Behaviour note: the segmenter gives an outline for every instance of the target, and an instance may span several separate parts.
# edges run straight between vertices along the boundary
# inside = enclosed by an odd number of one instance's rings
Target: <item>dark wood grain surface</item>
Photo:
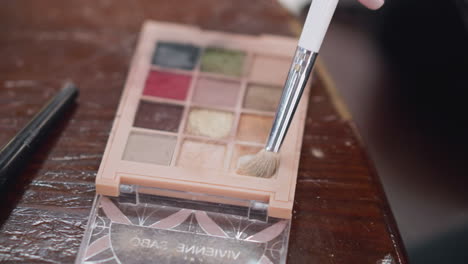
[[[271,33],[292,36],[290,22],[294,20],[273,0],[194,0],[188,1],[152,0],[134,0],[130,1],[98,0],[66,1],[54,0],[6,0],[1,2],[0,15],[0,145],[5,144],[60,87],[65,80],[72,79],[80,86],[81,92],[78,104],[55,129],[30,162],[24,164],[24,171],[1,204],[2,226],[0,232],[0,263],[72,263],[78,250],[94,195],[94,178],[104,150],[140,27],[145,19],[151,19],[197,25],[202,28],[249,34]],[[343,119],[336,111],[326,90],[323,79],[319,76],[313,85],[302,152],[288,258],[288,263],[379,263],[389,253],[397,263],[407,263],[403,247],[390,210],[378,179],[351,122]]]

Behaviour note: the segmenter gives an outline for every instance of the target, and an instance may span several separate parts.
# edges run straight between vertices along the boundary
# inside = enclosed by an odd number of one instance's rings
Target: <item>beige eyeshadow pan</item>
[[[137,132],[132,132],[129,136],[122,160],[141,162],[162,165],[169,165],[172,159],[176,143],[176,138],[172,136],[153,134]]]
[[[225,145],[208,142],[199,141],[191,140],[186,139],[182,144],[180,153],[177,162],[177,166],[185,167],[200,168],[223,168],[224,164],[225,155],[226,149]]]
[[[236,169],[240,160],[259,151],[263,147],[272,124],[274,113],[291,58],[296,47],[297,40],[282,37],[266,36],[249,36],[201,30],[197,28],[167,23],[146,22],[132,63],[119,107],[96,179],[96,189],[99,194],[118,197],[121,184],[134,185],[161,190],[167,190],[168,194],[176,192],[187,192],[205,194],[229,200],[257,201],[268,204],[268,216],[282,218],[291,218],[304,124],[308,100],[301,101],[280,152],[280,164],[275,174],[270,178],[260,178],[253,176],[236,174]],[[220,71],[214,66],[233,56],[237,59],[227,67]],[[308,98],[309,85],[304,92],[304,98]]]

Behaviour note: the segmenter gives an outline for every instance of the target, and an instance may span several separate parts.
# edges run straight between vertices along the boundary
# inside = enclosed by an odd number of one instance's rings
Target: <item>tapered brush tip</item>
[[[269,178],[274,175],[279,165],[279,153],[267,151],[266,150],[262,150],[250,159],[245,161],[240,164],[237,170],[238,175],[239,174],[253,176],[265,178]]]

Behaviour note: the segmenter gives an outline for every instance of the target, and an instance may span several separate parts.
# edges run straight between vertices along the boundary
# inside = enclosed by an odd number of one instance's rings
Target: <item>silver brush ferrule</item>
[[[302,94],[305,88],[316,58],[318,53],[308,50],[298,46],[295,53],[288,75],[277,110],[271,131],[270,132],[265,149],[271,152],[277,152],[279,151],[294,115]]]

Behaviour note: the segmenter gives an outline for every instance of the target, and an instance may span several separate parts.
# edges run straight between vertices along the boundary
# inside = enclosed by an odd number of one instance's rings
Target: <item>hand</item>
[[[359,2],[365,6],[370,9],[375,10],[379,9],[384,3],[384,0],[358,0]]]

